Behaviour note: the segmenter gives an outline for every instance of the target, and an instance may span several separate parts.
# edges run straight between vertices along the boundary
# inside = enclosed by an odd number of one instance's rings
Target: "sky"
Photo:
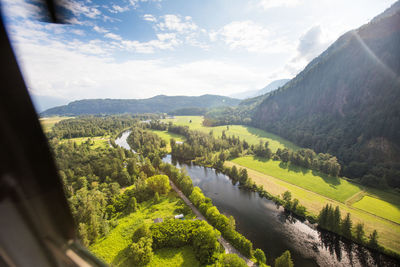
[[[37,0],[0,0],[4,19],[17,57],[30,93],[40,97],[68,101],[90,98],[146,98],[161,94],[168,95],[199,95],[208,94],[229,95],[249,90],[261,89],[274,80],[293,77],[341,35],[364,24],[393,4],[395,0],[194,0],[108,0],[104,1],[88,0],[60,0],[68,6],[68,24],[52,24],[43,21]]]

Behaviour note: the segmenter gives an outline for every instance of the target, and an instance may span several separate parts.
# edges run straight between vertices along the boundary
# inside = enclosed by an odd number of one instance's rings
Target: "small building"
[[[184,219],[184,215],[182,214],[178,214],[180,215],[175,215],[174,218],[177,219]]]
[[[154,218],[154,223],[159,223],[163,222],[163,219],[161,218],[156,218],[155,220]]]

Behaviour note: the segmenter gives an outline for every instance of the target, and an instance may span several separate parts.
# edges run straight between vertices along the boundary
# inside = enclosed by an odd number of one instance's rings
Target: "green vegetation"
[[[222,137],[222,131],[226,131],[225,132],[227,136],[233,136],[238,137],[242,140],[244,140],[250,144],[257,145],[261,139],[264,142],[269,141],[269,146],[272,152],[276,152],[277,148],[288,148],[292,150],[298,150],[299,147],[288,141],[278,136],[253,127],[240,125],[219,126],[213,127],[207,127],[203,125],[203,117],[199,116],[177,116],[173,119],[166,119],[162,121],[168,122],[172,122],[177,125],[186,126],[193,130],[198,130],[203,132],[208,133],[212,131],[215,137]]]
[[[281,256],[276,259],[275,260],[275,267],[293,267],[294,265],[292,260],[291,257],[290,251],[286,250]]]
[[[148,129],[152,132],[156,134],[161,138],[167,143],[167,147],[166,148],[168,152],[171,152],[170,139],[173,139],[179,142],[184,142],[185,140],[185,138],[181,135],[176,134],[171,132],[165,131],[167,130],[161,131],[160,130]]]
[[[237,255],[235,254],[223,254],[220,259],[219,264],[221,264],[216,266],[225,267],[246,267],[247,265],[245,261]]]
[[[110,146],[109,141],[110,136],[97,136],[95,137],[88,137],[90,138],[85,137],[81,137],[65,139],[62,139],[61,142],[75,142],[79,145],[81,145],[83,143],[84,143],[88,144],[91,149],[93,149],[100,148],[105,149]]]
[[[378,231],[380,236],[379,240],[381,245],[398,253],[400,253],[400,241],[400,225],[359,209],[354,208],[343,203],[302,188],[293,184],[266,174],[259,172],[249,168],[247,168],[248,176],[259,186],[261,186],[274,196],[281,196],[285,191],[289,190],[291,193],[293,198],[299,199],[300,203],[307,208],[307,214],[316,217],[324,206],[328,204],[335,206],[339,206],[342,211],[346,213],[350,213],[354,222],[364,224],[364,228],[366,235],[372,233],[375,228]],[[373,189],[368,189],[369,194],[373,192],[377,196],[381,196],[385,201],[396,198],[393,194],[380,191]],[[225,165],[230,167],[235,166],[240,167],[242,166],[228,160]]]
[[[147,266],[150,267],[160,267],[158,266],[167,267],[185,266],[196,267],[201,267],[200,262],[196,258],[193,248],[190,246],[186,246],[178,248],[164,248],[155,250],[153,258]]]
[[[104,237],[98,240],[92,245],[89,248],[93,253],[109,264],[122,265],[127,258],[124,252],[128,249],[132,242],[132,237],[136,229],[144,223],[149,224],[153,223],[153,220],[157,218],[173,218],[173,216],[181,213],[182,207],[185,206],[180,198],[177,197],[175,192],[171,192],[166,196],[160,196],[160,203],[154,203],[152,199],[141,203],[139,209],[135,212],[128,215],[122,218],[118,219],[118,225],[113,229]],[[189,208],[189,213],[185,214],[185,218],[190,219],[195,217]]]
[[[400,207],[394,205],[382,200],[369,196],[364,196],[361,200],[353,204],[354,207],[368,212],[398,223],[400,223]]]
[[[231,161],[242,166],[250,168],[260,172],[280,179],[303,188],[338,201],[343,202],[350,197],[361,190],[359,186],[353,184],[343,179],[326,175],[315,171],[310,170],[290,164],[291,163],[286,164],[280,161],[268,160],[256,157],[247,156],[234,159]]]

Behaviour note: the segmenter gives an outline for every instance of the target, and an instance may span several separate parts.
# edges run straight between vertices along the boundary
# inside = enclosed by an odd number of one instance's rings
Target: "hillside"
[[[254,110],[252,125],[272,132],[290,140],[303,147],[309,147],[319,152],[326,152],[336,155],[343,165],[343,175],[354,178],[361,178],[363,183],[378,186],[385,186],[386,182],[395,187],[400,187],[400,116],[400,15],[398,2],[388,10],[365,25],[342,36],[293,79],[282,88],[268,95]]]
[[[279,79],[281,80],[276,80],[270,83],[266,86],[263,88],[259,90],[251,90],[239,93],[233,94],[232,93],[231,97],[240,99],[244,99],[251,98],[263,95],[277,89],[282,86],[286,84],[291,79]]]
[[[213,95],[191,96],[170,96],[161,95],[146,99],[94,99],[80,100],[72,102],[67,105],[51,108],[41,113],[41,116],[46,116],[63,115],[74,116],[86,114],[111,114],[134,113],[166,113],[177,109],[188,108],[207,108],[223,106],[234,106],[238,104],[240,100],[223,96]]]

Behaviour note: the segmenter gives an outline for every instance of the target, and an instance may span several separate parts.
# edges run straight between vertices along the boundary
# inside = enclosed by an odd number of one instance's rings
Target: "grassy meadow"
[[[49,132],[56,123],[62,120],[73,118],[74,117],[67,117],[53,116],[55,117],[50,117],[40,118],[40,122],[43,128],[44,132]]]
[[[400,207],[387,202],[377,198],[375,198],[367,195],[362,197],[362,199],[357,202],[353,204],[353,207],[357,208],[384,218],[400,224]]]
[[[170,139],[173,138],[177,141],[183,142],[185,141],[185,137],[181,135],[176,134],[168,132],[169,131],[164,131],[149,129],[151,132],[156,133],[156,134],[167,142],[167,151],[170,152],[171,152]]]
[[[282,138],[278,136],[253,127],[240,125],[219,126],[213,127],[205,127],[202,125],[203,117],[201,116],[177,116],[173,119],[166,119],[163,121],[167,122],[172,121],[174,124],[179,125],[188,126],[190,129],[202,131],[208,133],[212,130],[215,137],[219,137],[222,135],[222,131],[225,129],[226,135],[239,137],[242,140],[246,140],[250,144],[259,144],[260,140],[264,142],[268,140],[270,149],[274,152],[279,148],[283,149],[285,147],[292,150],[297,150],[300,148],[289,141]]]
[[[314,192],[327,197],[344,203],[349,198],[361,190],[360,186],[351,183],[343,179],[326,175],[319,172],[293,165],[284,163],[279,161],[267,160],[253,156],[244,156],[231,161],[240,165],[277,178],[292,184]]]
[[[280,196],[287,190],[291,192],[293,198],[297,198],[301,204],[305,206],[310,214],[318,215],[320,211],[326,204],[330,204],[334,206],[339,206],[342,212],[342,218],[346,213],[350,213],[354,225],[359,222],[364,224],[367,237],[375,229],[378,231],[380,244],[397,252],[400,253],[400,225],[395,222],[363,210],[354,207],[311,191],[264,173],[246,167],[249,177],[257,184],[263,186],[265,190],[276,196]],[[224,165],[231,167],[234,165],[238,168],[242,168],[245,167],[232,161],[227,161]]]
[[[111,230],[109,234],[89,247],[89,250],[107,263],[113,266],[127,266],[128,263],[126,253],[132,241],[132,235],[134,232],[141,224],[145,223],[152,224],[154,219],[159,218],[167,219],[177,214],[176,209],[182,205],[183,201],[179,198],[175,192],[171,191],[167,196],[160,196],[160,202],[156,204],[151,200],[141,203],[139,209],[135,212],[128,215],[118,220],[118,224],[115,228]],[[150,266],[160,266],[156,264],[161,262],[167,266],[172,266],[173,262],[185,261],[192,262],[196,266],[194,256],[192,251],[182,248],[184,249],[166,249],[162,251],[155,251],[155,255]],[[190,219],[195,218],[194,214],[189,214],[185,219]]]
[[[186,246],[179,248],[165,248],[159,249],[154,251],[154,255],[151,261],[147,266],[158,267],[158,266],[163,267],[188,266],[193,267],[200,267],[201,265],[197,259],[196,260],[195,254],[191,246]]]
[[[109,143],[109,136],[97,136],[95,137],[82,137],[66,139],[61,140],[61,142],[66,142],[70,141],[75,142],[79,145],[83,143],[88,141],[90,138],[90,147],[91,149],[102,148],[106,148],[110,146]]]

